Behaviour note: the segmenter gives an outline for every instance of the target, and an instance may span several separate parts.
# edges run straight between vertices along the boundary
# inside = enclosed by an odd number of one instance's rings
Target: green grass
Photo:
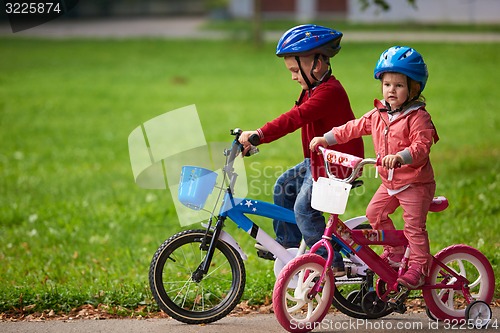
[[[172,234],[180,230],[168,192],[139,189],[134,183],[128,155],[127,138],[129,133],[141,123],[167,111],[196,103],[207,141],[228,142],[230,128],[254,129],[289,109],[299,94],[299,86],[292,81],[281,60],[274,56],[274,45],[268,44],[258,51],[246,42],[141,40],[55,40],[2,38],[0,42],[0,143],[0,313],[32,305],[30,311],[49,309],[66,311],[84,303],[118,305],[131,309],[143,304],[154,310],[148,285],[149,262],[157,247]],[[478,248],[487,255],[495,270],[499,295],[499,226],[500,117],[496,109],[499,54],[499,44],[458,44],[419,43],[414,45],[424,56],[429,65],[430,77],[425,93],[432,116],[442,140],[433,148],[432,157],[438,184],[438,193],[449,196],[451,207],[444,212],[430,215],[428,225],[433,253],[453,243],[466,243]],[[378,55],[390,45],[386,43],[346,43],[334,63],[334,72],[347,89],[357,117],[369,110],[381,90],[371,74]],[[279,172],[301,160],[299,133],[295,133],[270,145],[262,146],[260,154],[246,161],[256,170],[266,167],[269,172],[251,187],[250,195],[269,201],[273,182]],[[274,282],[271,263],[256,258],[252,238],[228,226],[249,256],[247,263],[248,280],[244,298],[252,304],[262,304],[270,296]],[[371,179],[365,181],[364,194],[352,197],[349,216],[361,215],[379,181]],[[371,143],[366,138],[366,155],[372,155]],[[272,224],[259,220],[269,233]]]

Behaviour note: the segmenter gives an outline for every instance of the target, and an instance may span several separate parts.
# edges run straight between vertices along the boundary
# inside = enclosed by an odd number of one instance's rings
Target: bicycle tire
[[[469,246],[460,244],[448,247],[440,251],[435,257],[447,266],[453,269],[461,275],[466,277],[470,281],[469,288],[471,294],[475,300],[483,301],[488,304],[492,301],[495,285],[494,273],[491,264],[481,252]],[[463,320],[466,315],[466,309],[467,303],[462,291],[444,288],[442,289],[424,289],[422,293],[426,304],[433,316],[440,320]],[[437,264],[433,263],[429,276],[426,281],[426,284],[434,285],[440,283],[453,283],[453,278],[449,279],[442,271],[441,267]]]
[[[287,264],[279,274],[275,283],[273,294],[273,307],[275,315],[280,325],[288,331],[296,333],[301,332],[307,332],[317,327],[328,313],[333,298],[334,288],[334,277],[331,269],[327,270],[324,283],[320,292],[311,300],[307,299],[307,295],[314,284],[315,280],[322,274],[326,260],[320,256],[315,254],[305,254],[294,259]],[[297,279],[296,288],[287,288],[293,278]]]
[[[207,252],[200,249],[201,242],[206,232],[205,230],[187,230],[173,235],[160,246],[154,255],[150,265],[149,276],[150,287],[154,298],[160,308],[174,319],[189,324],[204,324],[214,322],[228,315],[239,302],[244,291],[246,279],[245,267],[240,255],[233,247],[220,240],[216,243],[216,249],[208,272],[199,283],[192,280],[192,274],[203,260]],[[212,239],[212,234],[208,235],[208,241]]]

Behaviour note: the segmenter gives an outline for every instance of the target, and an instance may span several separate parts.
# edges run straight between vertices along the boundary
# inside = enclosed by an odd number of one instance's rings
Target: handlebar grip
[[[254,146],[256,146],[260,144],[260,138],[258,134],[253,134],[249,137],[248,141]]]

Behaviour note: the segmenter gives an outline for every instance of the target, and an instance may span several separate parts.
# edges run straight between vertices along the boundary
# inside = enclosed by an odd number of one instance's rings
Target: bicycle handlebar
[[[250,145],[256,146],[260,144],[260,138],[258,134],[253,134],[249,137],[248,141],[252,144]],[[238,140],[240,136],[243,131],[239,128],[234,129],[230,130],[231,135],[232,135],[236,136],[236,140]]]
[[[256,146],[260,144],[260,138],[258,134],[253,134],[249,137],[248,141],[254,146]]]
[[[260,144],[260,137],[256,134],[252,134],[249,138],[248,140],[252,146],[246,153],[245,156],[250,156],[256,154],[259,150],[255,147]],[[240,147],[241,152],[244,152],[244,148],[243,145],[238,142],[240,136],[243,131],[239,128],[238,128],[230,130],[230,134],[235,136],[235,142],[237,142],[239,147]]]
[[[328,167],[328,163],[340,165],[348,167],[353,169],[352,173],[347,178],[339,179],[345,182],[351,183],[357,178],[362,167],[365,165],[371,164],[380,165],[379,159],[371,158],[362,158],[352,155],[345,153],[340,152],[333,150],[327,149],[319,145],[318,149],[322,153],[325,163],[326,170],[329,177],[336,177],[332,175]]]

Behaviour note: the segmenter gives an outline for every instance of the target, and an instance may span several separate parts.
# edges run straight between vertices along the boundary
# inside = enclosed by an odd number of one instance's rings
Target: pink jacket
[[[411,104],[394,120],[390,123],[384,101],[374,100],[375,108],[360,118],[348,122],[344,125],[334,128],[324,136],[329,144],[342,144],[352,139],[371,134],[376,154],[382,158],[387,155],[399,153],[403,157],[404,163],[400,168],[395,169],[392,181],[388,180],[388,170],[379,166],[378,171],[385,186],[390,189],[397,189],[409,184],[434,182],[434,175],[429,156],[431,145],[439,140],[437,133],[429,114],[425,109],[425,104],[418,102]]]

